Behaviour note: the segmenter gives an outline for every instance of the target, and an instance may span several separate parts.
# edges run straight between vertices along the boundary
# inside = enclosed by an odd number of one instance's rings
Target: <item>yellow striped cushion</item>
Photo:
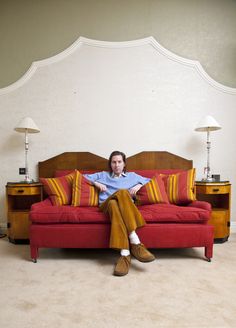
[[[139,205],[151,204],[164,203],[169,203],[164,184],[162,179],[160,175],[157,174],[146,184],[142,187],[139,190],[136,195],[136,204]]]
[[[77,170],[76,169],[75,174],[72,190],[72,200],[71,205],[74,206],[98,206],[98,202],[99,192],[97,188],[89,181]]]
[[[187,204],[195,200],[196,200],[195,194],[194,194],[195,172],[195,168],[189,170],[177,173],[178,174],[162,175],[162,176],[165,186],[167,193],[168,198],[170,203],[178,205],[182,205]]]
[[[64,205],[69,205],[71,204],[72,192],[72,186],[74,175],[74,173],[71,173],[71,174],[64,176],[56,178],[40,178],[40,182],[44,185],[44,190],[49,197],[53,205],[59,206]]]

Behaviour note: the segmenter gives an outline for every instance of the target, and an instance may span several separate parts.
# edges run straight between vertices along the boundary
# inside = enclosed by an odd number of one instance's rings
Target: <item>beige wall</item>
[[[0,88],[12,83],[25,73],[33,61],[49,57],[60,52],[76,40],[79,36],[83,36],[94,39],[110,41],[123,41],[141,38],[148,36],[154,36],[159,43],[176,54],[187,58],[199,60],[210,76],[219,82],[232,87],[236,87],[236,1],[232,0],[115,0],[42,0],[38,1],[30,0],[0,0]]]

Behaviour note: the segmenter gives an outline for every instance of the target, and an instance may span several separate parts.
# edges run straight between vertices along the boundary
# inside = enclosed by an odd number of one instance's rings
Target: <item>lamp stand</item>
[[[211,146],[210,137],[210,131],[208,128],[207,133],[207,165],[204,169],[204,174],[207,176],[201,180],[203,181],[210,182],[214,181],[213,180],[212,176],[211,178],[210,162],[210,150]]]
[[[28,153],[29,147],[28,136],[28,132],[26,128],[25,130],[25,177],[24,181],[27,183],[29,183],[33,180],[30,180],[29,175],[28,160]]]
[[[202,180],[202,181],[211,182],[216,181],[212,178],[211,174],[210,165],[210,150],[211,146],[210,137],[210,131],[215,131],[221,129],[221,127],[219,124],[212,116],[208,115],[200,121],[198,125],[195,129],[195,131],[202,132],[207,132],[207,165],[204,169],[204,177]]]
[[[39,128],[36,125],[33,120],[29,117],[26,117],[22,119],[14,129],[15,131],[26,134],[25,135],[25,176],[24,181],[25,183],[29,183],[34,182],[33,180],[29,178],[28,156],[29,145],[28,138],[28,134],[31,133],[36,133],[40,132]]]

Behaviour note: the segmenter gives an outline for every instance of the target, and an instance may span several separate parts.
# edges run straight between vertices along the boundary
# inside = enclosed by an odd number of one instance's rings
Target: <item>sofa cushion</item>
[[[51,201],[53,205],[58,205],[56,206],[71,204],[72,192],[72,185],[74,176],[74,172],[65,176],[60,177],[56,178],[40,178],[40,181],[43,185],[45,193],[49,196]]]
[[[138,207],[141,213],[145,219],[147,223],[157,223],[155,222],[162,223],[206,223],[209,219],[210,215],[210,211],[194,207],[184,206],[179,206],[172,204],[155,204],[153,205],[144,205]]]
[[[184,205],[196,200],[196,198],[194,194],[195,172],[195,168],[174,174],[166,175],[161,175],[163,179],[166,189],[167,193],[170,203],[178,205]]]
[[[33,204],[31,208],[30,215],[30,220],[35,223],[46,224],[53,223],[57,224],[58,223],[80,223],[84,222],[91,223],[110,223],[109,217],[104,214],[98,207],[81,207],[67,206],[69,205],[63,206],[53,206],[49,203],[43,204],[45,201]]]
[[[86,207],[62,206],[53,206],[50,201],[47,199],[43,201],[32,205],[30,213],[30,220],[34,223],[44,224],[55,223],[109,223],[110,221],[108,215],[106,215],[97,207]],[[146,205],[138,206],[139,209],[147,223],[205,223],[209,219],[210,211],[200,208],[188,206],[179,206],[171,204],[155,204],[151,205]]]
[[[151,204],[160,203],[169,203],[165,188],[164,183],[160,175],[156,174],[157,175],[153,176],[151,180],[142,187],[139,190],[136,195],[136,204],[139,205]]]
[[[88,180],[77,170],[75,170],[74,181],[73,179],[72,196],[72,200],[71,205],[74,206],[98,206],[98,202],[99,192],[97,188]]]

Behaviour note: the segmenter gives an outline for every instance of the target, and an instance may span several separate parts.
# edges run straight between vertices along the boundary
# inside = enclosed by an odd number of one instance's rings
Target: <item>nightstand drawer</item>
[[[28,187],[22,186],[24,187],[9,187],[8,185],[7,189],[7,193],[8,195],[12,195],[16,196],[16,195],[20,196],[21,195],[37,195],[41,193],[41,187],[37,186],[32,186]]]
[[[229,194],[230,192],[230,185],[198,185],[197,188],[197,193],[200,194]]]

